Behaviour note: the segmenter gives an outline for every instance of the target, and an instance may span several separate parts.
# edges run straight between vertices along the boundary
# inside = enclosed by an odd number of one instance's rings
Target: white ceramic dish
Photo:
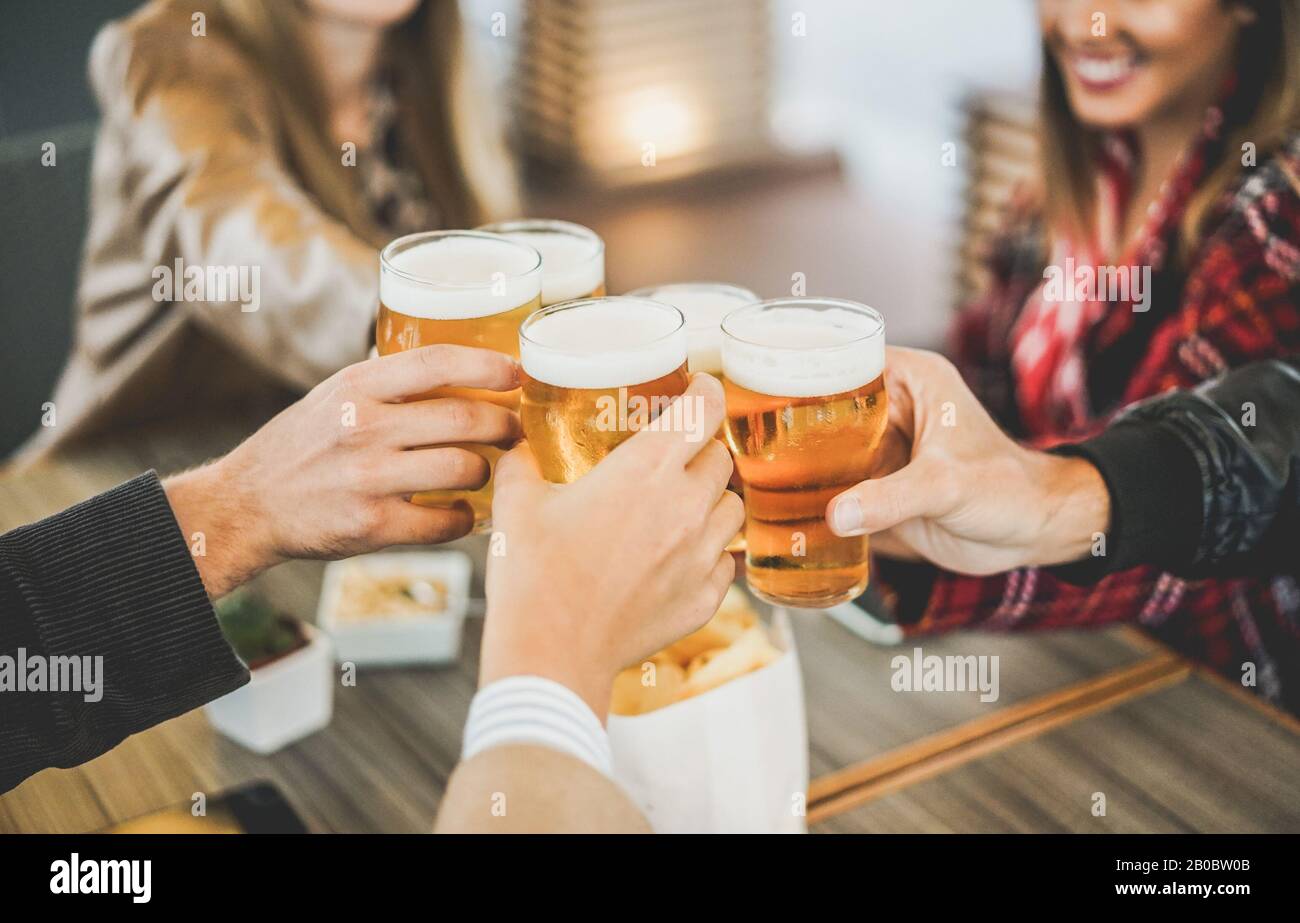
[[[253,670],[248,684],[206,705],[205,712],[216,730],[252,751],[262,754],[272,753],[325,727],[332,717],[334,678],[334,660],[330,638],[309,624],[302,624],[308,644],[266,665]]]
[[[331,563],[326,568],[316,623],[332,637],[338,662],[366,666],[391,666],[448,663],[459,658],[464,619],[468,608],[473,566],[468,555],[458,551],[380,552]],[[436,614],[338,620],[338,610],[343,577],[350,565],[380,576],[399,574],[441,581],[447,588],[446,609]]]

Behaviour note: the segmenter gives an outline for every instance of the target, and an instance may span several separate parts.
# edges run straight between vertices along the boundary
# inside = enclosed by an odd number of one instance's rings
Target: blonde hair
[[[445,225],[467,227],[517,213],[517,179],[502,136],[489,105],[474,97],[476,87],[464,43],[456,0],[424,0],[408,19],[388,31],[378,54],[394,74],[397,117],[405,156],[420,176]],[[330,119],[302,41],[307,14],[298,3],[257,0],[213,0],[207,28],[231,42],[257,73],[259,84],[276,109],[278,140],[297,178],[322,209],[345,224],[354,234],[377,247],[387,242],[368,210],[355,170],[342,166],[338,145],[329,134]],[[175,15],[178,0],[158,0],[159,15]]]
[[[1223,0],[1230,3],[1243,3],[1255,13],[1254,21],[1242,28],[1236,53],[1237,98],[1254,102],[1249,112],[1224,114],[1234,121],[1225,126],[1224,156],[1208,169],[1189,202],[1179,229],[1176,257],[1186,262],[1199,244],[1214,206],[1239,177],[1242,166],[1235,155],[1247,141],[1254,144],[1258,162],[1282,148],[1300,127],[1300,0]],[[1040,155],[1049,235],[1079,238],[1089,237],[1096,221],[1096,160],[1101,133],[1080,124],[1071,110],[1060,69],[1045,47],[1040,104]],[[1288,178],[1296,184],[1296,177],[1288,171]]]

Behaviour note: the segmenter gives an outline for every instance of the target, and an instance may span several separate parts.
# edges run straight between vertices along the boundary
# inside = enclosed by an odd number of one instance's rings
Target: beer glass
[[[627,297],[608,297],[565,302],[537,311],[524,322],[519,335],[523,376],[521,410],[522,427],[545,479],[558,483],[572,482],[587,472],[622,442],[660,416],[672,399],[684,393],[689,384],[686,336],[681,312],[669,305]]]
[[[705,372],[720,378],[723,374],[721,358],[722,319],[729,312],[761,300],[755,293],[739,286],[716,282],[686,282],[643,287],[628,293],[628,296],[645,298],[671,305],[679,309],[684,316],[687,335],[689,369],[692,373]]]
[[[628,294],[648,298],[672,305],[682,311],[686,322],[690,371],[709,373],[725,381],[721,358],[722,318],[732,311],[760,300],[754,292],[739,286],[716,282],[686,282],[643,287]],[[740,553],[746,549],[743,529],[727,547],[727,552]],[[732,476],[731,490],[742,493],[738,469]],[[725,432],[719,431],[719,438],[725,439]]]
[[[469,231],[434,231],[403,236],[387,245],[380,254],[380,305],[376,331],[377,351],[382,355],[434,344],[451,344],[491,349],[518,357],[518,331],[524,319],[540,306],[542,257],[534,248],[496,235]],[[476,532],[490,528],[491,482],[477,491],[430,491],[413,495],[413,502],[439,509],[468,503],[474,512]],[[497,392],[478,389],[447,387],[411,399],[461,397],[489,401],[514,410],[519,407],[519,391]],[[495,464],[503,450],[490,446],[463,445]]]
[[[838,537],[831,532],[824,516],[830,499],[869,476],[874,454],[887,426],[887,399],[884,387],[885,327],[882,315],[867,306],[837,299],[789,298],[760,302],[730,313],[723,321],[722,360],[725,374],[727,438],[743,482],[746,512],[746,571],[750,589],[773,604],[803,608],[826,608],[859,596],[869,583],[867,537]]]
[[[502,235],[534,248],[542,254],[542,305],[549,306],[565,301],[602,296],[606,293],[604,275],[604,242],[595,232],[579,224],[551,219],[519,219],[484,225],[476,230]]]

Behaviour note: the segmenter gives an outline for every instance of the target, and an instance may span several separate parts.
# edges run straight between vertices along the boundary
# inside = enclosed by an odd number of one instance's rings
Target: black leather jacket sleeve
[[[1111,493],[1112,519],[1105,555],[1057,569],[1063,578],[1082,583],[1140,564],[1150,564],[1190,578],[1300,572],[1300,358],[1259,362],[1244,366],[1190,391],[1169,393],[1132,406],[1102,434],[1078,445],[1061,447],[1058,451],[1087,458],[1098,467]]]

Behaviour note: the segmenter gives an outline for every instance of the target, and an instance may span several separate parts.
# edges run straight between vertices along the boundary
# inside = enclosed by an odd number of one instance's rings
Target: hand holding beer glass
[[[757,303],[730,313],[723,322],[722,358],[727,402],[727,438],[744,486],[746,515],[746,565],[749,588],[773,604],[803,608],[826,608],[857,597],[869,584],[867,536],[837,537],[824,519],[829,501],[842,491],[866,479],[887,422],[887,402],[883,379],[885,352],[884,320],[876,310],[853,302],[819,298],[789,298]]]
[[[721,358],[722,320],[729,312],[761,300],[754,292],[739,286],[716,282],[687,282],[648,286],[632,291],[628,295],[647,298],[674,306],[684,314],[687,329],[688,351],[688,367],[691,373],[705,372],[725,381]],[[729,552],[742,553],[746,547],[743,529],[727,547]],[[742,488],[739,471],[733,473],[730,488],[739,494]],[[720,430],[718,435],[725,443],[725,432]]]
[[[380,356],[433,344],[449,344],[485,348],[518,357],[518,331],[523,320],[539,306],[542,283],[542,258],[534,248],[491,234],[463,231],[437,231],[409,235],[391,242],[380,254],[380,308],[376,331],[377,348]],[[450,508],[467,504],[473,509],[476,532],[490,527],[491,482],[474,491],[433,491],[414,494],[412,502],[435,508]],[[514,411],[519,409],[519,390],[500,392],[470,388],[447,387],[411,398],[486,401]],[[495,446],[465,445],[494,464],[504,450]]]
[[[480,684],[509,675],[545,676],[577,692],[602,721],[610,704],[615,674],[702,626],[714,615],[736,573],[735,559],[722,548],[744,518],[739,498],[724,489],[733,465],[728,452],[715,438],[690,439],[681,432],[644,430],[630,435],[615,451],[576,482],[559,488],[543,479],[527,442],[502,458],[497,475],[494,522],[509,542],[508,556],[488,556],[486,579],[488,610],[484,626]],[[711,435],[720,426],[724,415],[722,387],[708,376],[697,376],[680,400],[699,409],[700,431]]]

